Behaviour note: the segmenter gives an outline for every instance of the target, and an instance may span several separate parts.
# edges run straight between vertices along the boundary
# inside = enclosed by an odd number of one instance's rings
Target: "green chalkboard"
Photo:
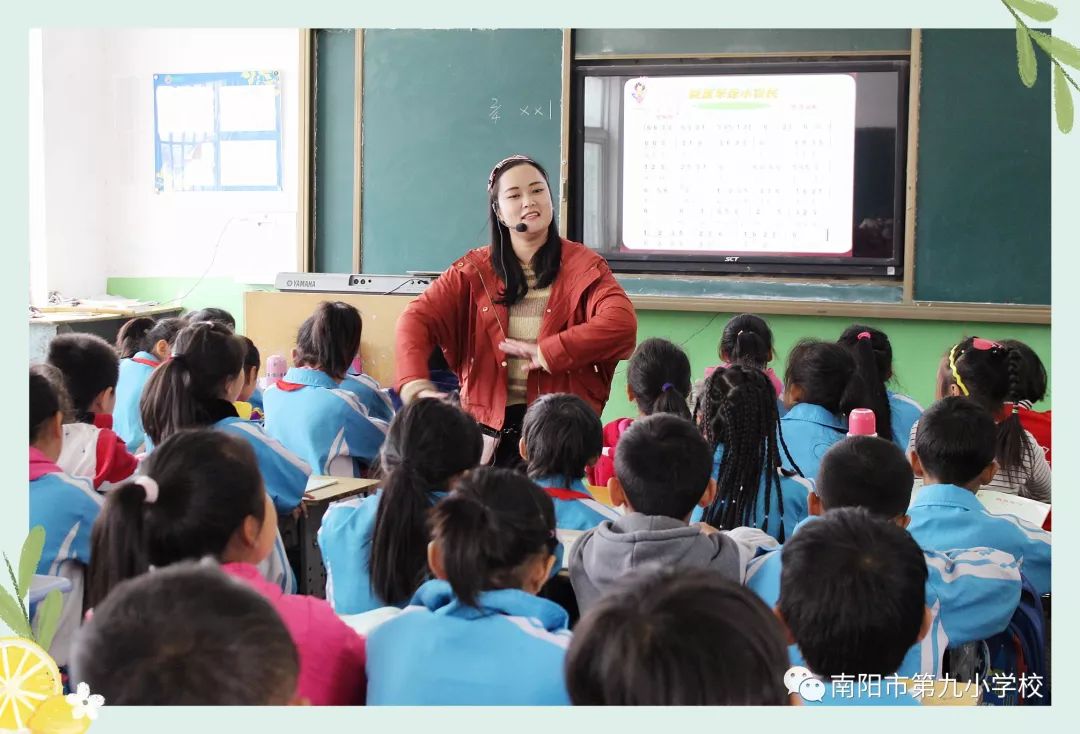
[[[1038,82],[1029,90],[1018,79],[1014,30],[936,30],[923,32],[922,80],[918,162],[915,297],[919,300],[1037,304],[1050,304],[1050,69],[1045,56],[1039,52]]]
[[[352,270],[353,162],[355,107],[355,32],[351,30],[317,30],[315,37],[315,119],[314,172],[314,272],[348,272]]]
[[[554,195],[558,195],[562,38],[559,29],[532,30],[365,30],[363,68],[362,263],[366,273],[400,273],[410,270],[441,270],[468,249],[488,242],[486,178],[495,162],[517,152],[532,156],[548,170]]]

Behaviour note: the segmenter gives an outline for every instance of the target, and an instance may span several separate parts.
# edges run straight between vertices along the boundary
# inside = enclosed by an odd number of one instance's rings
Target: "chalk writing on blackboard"
[[[489,117],[494,125],[496,124],[500,118],[499,112],[502,106],[498,102],[498,98],[492,97],[492,102],[489,108],[490,110]]]

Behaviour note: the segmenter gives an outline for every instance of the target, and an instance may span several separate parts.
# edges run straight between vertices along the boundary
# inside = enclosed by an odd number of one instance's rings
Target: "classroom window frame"
[[[175,74],[158,73],[153,75],[154,92],[153,96],[154,116],[155,189],[159,193],[283,191],[283,142],[282,119],[281,76],[279,71],[259,71],[249,70],[236,72],[187,73]],[[203,136],[194,136],[189,140],[162,139],[160,133],[158,90],[162,87],[210,87],[213,94],[213,130]],[[221,87],[242,87],[255,85],[269,86],[274,89],[276,102],[274,128],[265,130],[221,130]],[[273,142],[275,151],[276,183],[268,185],[242,184],[221,184],[221,143],[226,142],[247,142],[251,141]],[[209,143],[214,153],[213,184],[206,186],[193,185],[177,187],[164,175],[165,148],[180,150],[181,159],[185,158],[186,148]]]
[[[568,235],[571,240],[584,241],[584,148],[596,135],[585,130],[585,78],[597,76],[706,76],[726,74],[813,74],[871,72],[895,72],[897,76],[897,103],[893,182],[893,222],[892,257],[869,257],[789,256],[739,255],[736,262],[730,262],[731,254],[673,254],[613,252],[597,248],[596,252],[606,258],[613,271],[628,274],[726,274],[855,277],[879,279],[890,282],[903,281],[905,271],[906,203],[906,174],[908,166],[908,116],[911,88],[911,57],[904,54],[877,56],[873,58],[836,56],[825,59],[802,59],[795,54],[786,57],[754,58],[593,59],[574,61],[570,74],[570,125],[568,178],[571,194],[568,198]],[[609,228],[619,229],[622,216],[622,146],[607,153],[617,155],[619,176],[616,180],[616,193],[600,190],[600,203],[614,202],[615,218],[607,217]],[[614,242],[618,235],[613,231],[603,241]]]

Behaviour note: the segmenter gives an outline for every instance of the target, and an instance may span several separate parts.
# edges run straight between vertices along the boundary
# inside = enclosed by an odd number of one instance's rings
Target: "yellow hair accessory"
[[[952,347],[949,354],[949,365],[954,381],[965,397],[971,395],[968,389],[964,384],[958,372],[956,363],[958,355],[955,353],[960,345],[958,344]]]

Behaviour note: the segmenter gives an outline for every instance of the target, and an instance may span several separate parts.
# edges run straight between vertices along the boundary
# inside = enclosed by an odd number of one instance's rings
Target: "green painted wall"
[[[1050,327],[1008,324],[992,324],[968,322],[942,322],[868,319],[866,323],[881,329],[889,335],[894,349],[895,390],[909,395],[925,406],[933,401],[935,377],[941,355],[964,336],[975,335],[993,339],[1015,338],[1029,343],[1050,370]],[[718,364],[717,346],[723,326],[733,314],[719,314],[663,311],[638,311],[638,341],[651,337],[663,337],[683,346],[690,358],[695,379],[703,377],[705,367]],[[777,358],[771,365],[782,378],[787,353],[800,338],[811,337],[833,340],[851,323],[852,319],[792,316],[771,316],[767,319],[774,333]],[[619,417],[636,415],[637,410],[626,397],[625,362],[617,370],[610,399],[603,416],[605,422]],[[1051,397],[1049,393],[1040,409],[1050,409]]]
[[[244,332],[243,293],[260,288],[237,283],[233,278],[205,278],[201,282],[196,278],[152,277],[143,278],[127,277],[118,277],[107,279],[107,292],[111,295],[170,304],[177,303],[188,311],[211,306],[228,310],[236,319],[238,333]]]

